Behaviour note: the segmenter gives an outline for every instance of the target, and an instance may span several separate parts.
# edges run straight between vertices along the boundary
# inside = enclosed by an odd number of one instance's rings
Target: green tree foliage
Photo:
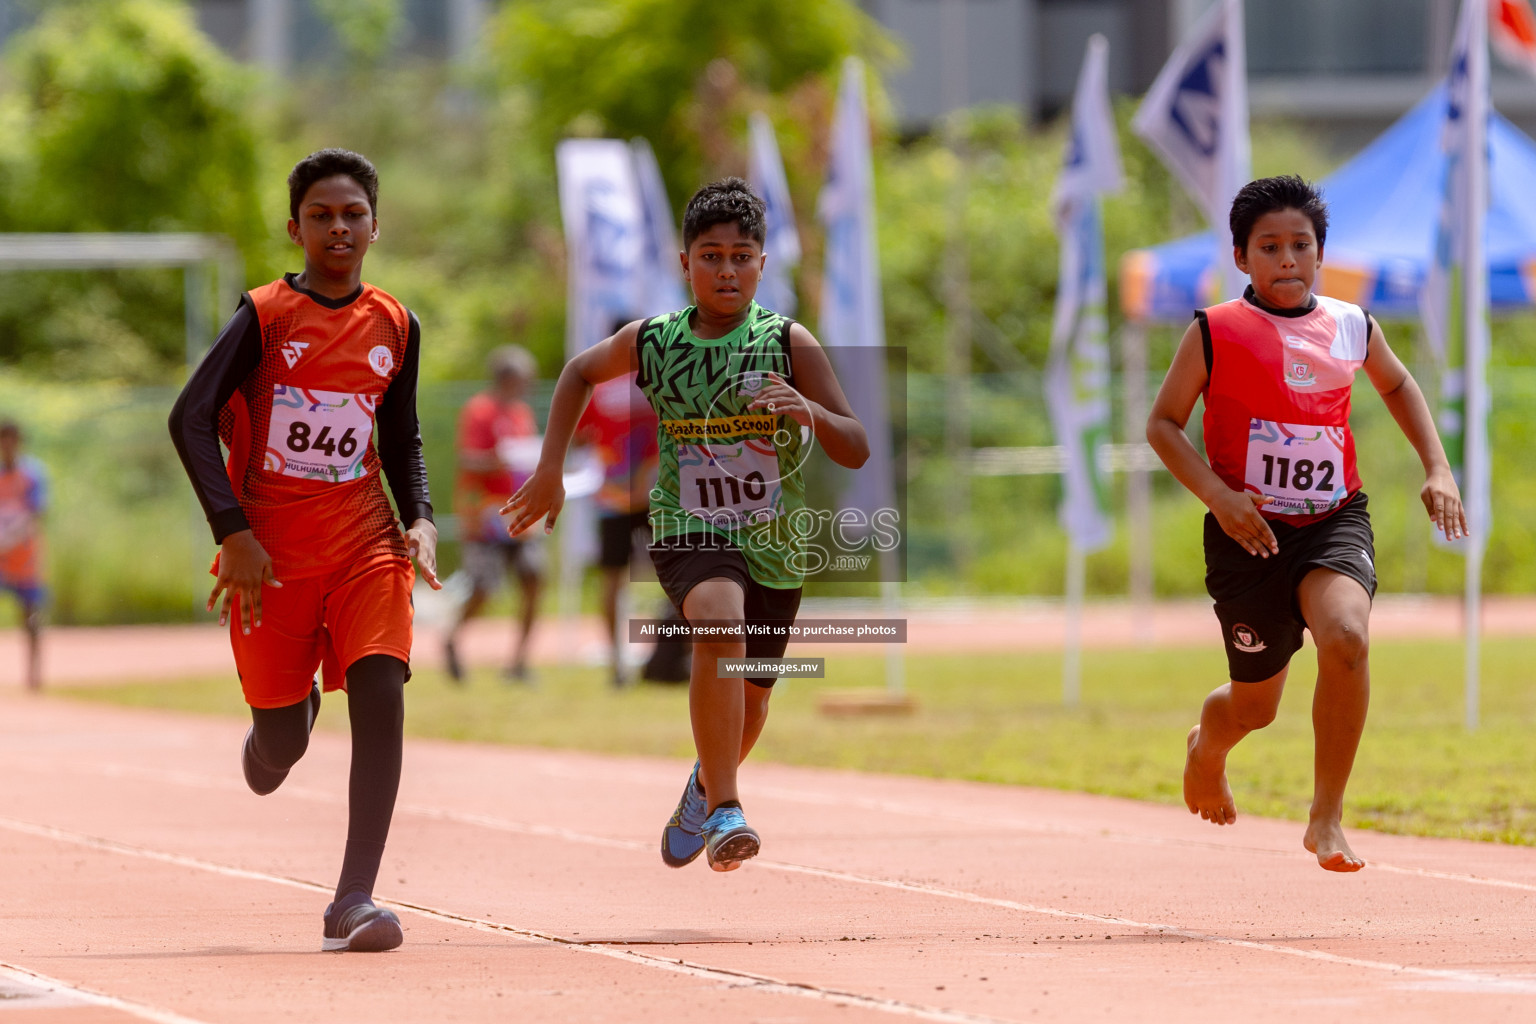
[[[844,55],[859,54],[885,61],[895,53],[876,23],[849,0],[743,0],[729,5],[703,0],[514,0],[505,6],[494,27],[493,57],[502,85],[527,92],[532,140],[547,151],[563,136],[578,135],[643,136],[652,142],[672,197],[686,196],[704,179],[744,168],[739,141],[745,137],[745,116],[768,97],[786,95],[835,71]]]
[[[245,108],[245,75],[197,30],[185,5],[164,0],[74,0],[47,5],[34,26],[16,39],[5,56],[0,104],[0,231],[198,231],[229,235],[257,264],[266,233],[261,222],[256,184],[256,135]],[[173,271],[57,274],[11,273],[0,276],[0,360],[21,362],[57,376],[114,376],[135,380],[163,379],[166,368],[180,362],[182,347],[181,276]]]

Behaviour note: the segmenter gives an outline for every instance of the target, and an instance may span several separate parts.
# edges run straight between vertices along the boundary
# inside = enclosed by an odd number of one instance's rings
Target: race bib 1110
[[[1347,498],[1345,461],[1346,428],[1282,423],[1252,418],[1248,440],[1245,479],[1247,489],[1274,499],[1263,507],[1266,512],[1291,515],[1311,515],[1329,511]]]
[[[777,516],[780,487],[778,453],[768,438],[752,438],[739,442],[678,446],[680,505],[687,513],[720,526],[728,527],[769,521]]]
[[[277,385],[274,389],[264,460],[265,470],[290,477],[339,483],[367,476],[364,460],[372,433],[378,396],[341,393]]]

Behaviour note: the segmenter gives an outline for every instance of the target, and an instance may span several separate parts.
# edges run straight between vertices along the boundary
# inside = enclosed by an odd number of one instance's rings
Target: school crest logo
[[[392,352],[386,345],[377,345],[368,353],[368,361],[371,369],[380,377],[387,377],[393,369],[394,365]]]
[[[1251,627],[1241,623],[1236,623],[1232,628],[1233,645],[1237,649],[1246,653],[1256,653],[1265,649],[1267,645],[1262,641]]]
[[[1287,358],[1286,373],[1287,383],[1293,387],[1310,387],[1318,382],[1311,361],[1300,354],[1293,354]]]

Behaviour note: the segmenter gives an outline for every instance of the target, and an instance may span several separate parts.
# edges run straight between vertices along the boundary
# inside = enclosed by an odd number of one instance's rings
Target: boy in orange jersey
[[[1183,792],[1189,810],[1218,825],[1235,823],[1237,810],[1224,773],[1227,754],[1243,737],[1273,720],[1303,628],[1312,634],[1319,664],[1313,707],[1315,740],[1314,795],[1303,844],[1326,870],[1352,872],[1365,865],[1345,840],[1341,822],[1344,793],[1366,717],[1369,694],[1368,619],[1376,584],[1373,537],[1349,422],[1351,384],[1362,368],[1420,459],[1426,478],[1419,494],[1430,518],[1449,540],[1467,534],[1459,492],[1422,393],[1368,312],[1355,305],[1311,292],[1327,239],[1327,208],[1314,186],[1293,175],[1252,181],[1237,193],[1229,216],[1235,260],[1252,281],[1243,297],[1195,312],[1151,411],[1146,436],[1175,477],[1211,510],[1205,518],[1206,583],[1222,628],[1232,680],[1211,692],[1189,737]],[[1197,398],[1203,400],[1206,462],[1183,431]]]
[[[42,580],[41,516],[46,507],[47,479],[42,464],[21,453],[22,432],[16,422],[0,421],[0,590],[8,590],[15,594],[20,604],[27,641],[26,686],[33,691],[41,689],[40,638],[45,589]]]
[[[241,685],[254,721],[241,748],[245,781],[260,796],[274,791],[305,751],[322,690],[346,689],[352,740],[348,838],[335,898],[324,914],[323,950],[377,951],[397,947],[403,938],[397,915],[371,901],[400,781],[404,696],[412,639],[411,556],[436,589],[436,538],[416,412],[420,328],[416,317],[393,297],[361,281],[362,260],[377,235],[377,173],[365,157],[328,148],[299,161],[289,176],[290,238],[304,250],[304,270],[248,292],[181,394],[169,418],[172,437],[220,547],[209,608],[223,595],[220,623],[228,625]],[[384,492],[380,470],[387,476],[403,530]],[[220,440],[229,451],[227,466],[220,457]]]

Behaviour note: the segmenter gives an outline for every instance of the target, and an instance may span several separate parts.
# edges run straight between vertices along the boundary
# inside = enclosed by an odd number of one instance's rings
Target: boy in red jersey
[[[404,690],[412,640],[412,556],[435,589],[436,538],[415,407],[420,345],[420,323],[397,299],[361,281],[361,262],[377,234],[377,173],[365,157],[331,148],[302,159],[289,175],[290,238],[304,250],[304,270],[249,292],[181,393],[169,418],[172,437],[220,547],[209,608],[223,595],[220,623],[228,625],[241,685],[253,719],[241,752],[246,782],[260,796],[276,790],[306,749],[322,689],[346,689],[352,738],[348,840],[335,898],[324,914],[323,950],[374,951],[395,948],[403,939],[397,916],[371,902],[400,778]],[[379,469],[387,475],[403,531],[385,495]],[[227,467],[220,458],[220,440],[229,450]]]
[[[458,471],[455,492],[455,504],[461,526],[462,569],[470,582],[470,591],[457,611],[444,639],[445,663],[451,681],[463,683],[464,673],[456,644],[461,629],[500,588],[503,578],[516,576],[522,600],[512,655],[503,676],[510,682],[528,682],[527,653],[536,616],[544,568],[542,537],[528,535],[508,537],[499,509],[528,476],[537,461],[540,440],[533,412],[524,397],[537,369],[533,356],[521,346],[507,345],[494,350],[487,361],[492,387],[472,397],[461,412],[457,440]]]
[[[1422,393],[1367,311],[1311,292],[1326,240],[1327,209],[1317,189],[1297,176],[1251,181],[1235,197],[1229,218],[1236,264],[1252,281],[1243,298],[1201,310],[1185,333],[1148,419],[1147,438],[1174,476],[1211,509],[1205,520],[1206,583],[1224,634],[1231,681],[1212,691],[1189,738],[1183,793],[1190,811],[1218,825],[1235,823],[1237,810],[1224,773],[1227,754],[1245,735],[1272,722],[1304,627],[1318,648],[1318,675],[1313,705],[1315,789],[1303,844],[1326,870],[1350,872],[1365,866],[1346,841],[1341,824],[1344,793],[1366,717],[1369,693],[1368,618],[1376,584],[1373,537],[1348,420],[1353,374],[1362,368],[1420,458],[1426,478],[1419,494],[1434,525],[1451,539],[1467,535],[1460,495]],[[1196,399],[1203,397],[1208,465],[1183,431]]]
[[[0,589],[13,592],[20,603],[27,643],[26,685],[30,691],[41,689],[40,638],[45,589],[42,580],[41,517],[47,502],[47,477],[42,465],[36,460],[21,454],[22,432],[16,422],[0,421]]]

